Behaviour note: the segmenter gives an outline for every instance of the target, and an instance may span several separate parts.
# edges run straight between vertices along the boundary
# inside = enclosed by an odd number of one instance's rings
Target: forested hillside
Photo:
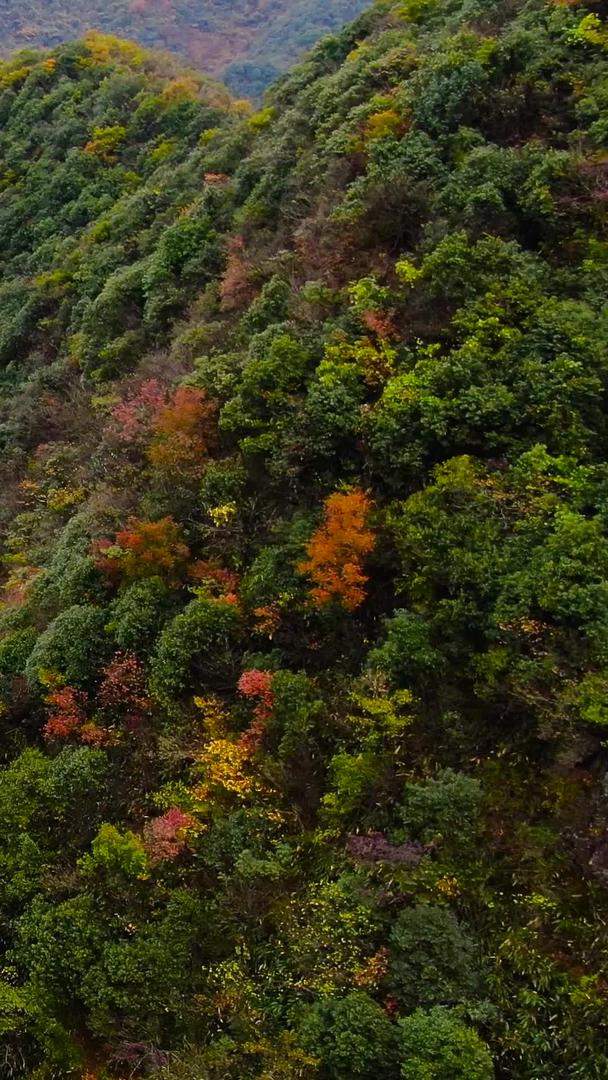
[[[363,10],[367,0],[18,0],[0,0],[1,53],[6,55],[17,49],[54,46],[80,37],[87,32],[94,30],[130,38],[145,46],[176,52],[215,77],[224,79],[238,95],[256,96],[280,73],[284,71],[324,35],[336,30]]]
[[[465,1080],[603,1080],[608,1077],[608,834],[606,736],[608,726],[607,201],[608,21],[600,6],[502,0],[383,0],[338,36],[326,39],[253,113],[214,84],[140,48],[97,34],[47,53],[20,55],[0,67],[0,392],[2,588],[0,628],[0,1076],[13,1080]]]

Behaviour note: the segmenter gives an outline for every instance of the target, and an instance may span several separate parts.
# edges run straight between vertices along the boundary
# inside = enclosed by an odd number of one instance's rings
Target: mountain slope
[[[220,89],[130,45],[100,36],[8,63],[1,69],[0,314],[3,598],[0,616],[0,1031],[4,1070],[12,1078],[161,1076],[169,1080],[405,1080],[607,1076],[606,690],[608,683],[606,464],[606,26],[599,8],[541,3],[386,3],[314,50],[253,114]]]
[[[0,24],[3,30],[1,47],[5,55],[16,49],[41,46],[50,47],[76,38],[92,30],[134,39],[143,45],[175,52],[217,78],[225,79],[238,94],[257,95],[274,78],[292,64],[322,36],[337,29],[365,7],[364,0],[258,0],[252,3],[245,0],[119,0],[101,3],[97,0],[79,0],[66,4],[64,0],[34,0],[17,4],[10,0],[0,0]]]

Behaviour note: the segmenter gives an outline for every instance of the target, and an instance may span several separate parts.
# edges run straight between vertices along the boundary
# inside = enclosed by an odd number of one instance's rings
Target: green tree
[[[401,1034],[400,1046],[401,1062],[401,1077],[405,1080],[492,1080],[495,1074],[491,1055],[487,1046],[473,1029],[465,1025],[453,1012],[437,1007],[427,1012],[419,1009],[400,1022]]]
[[[353,992],[343,998],[329,998],[318,1002],[310,1008],[300,1024],[300,1035],[303,1046],[320,1059],[323,1073],[329,1080],[349,1080],[354,1077],[370,1080],[379,1074],[387,1078],[398,1077],[398,1030],[379,1006],[364,992]]]
[[[389,972],[390,984],[400,1003],[409,1011],[417,1007],[427,1008],[434,1005],[455,1005],[474,997],[479,988],[479,950],[468,933],[462,929],[453,913],[445,908],[418,903],[415,907],[405,909],[399,916],[391,931],[391,958]]]
[[[237,609],[228,602],[197,599],[193,601],[178,615],[166,625],[159,638],[151,664],[151,689],[160,702],[170,706],[190,687],[199,693],[229,686],[234,683],[241,633],[240,617]]]

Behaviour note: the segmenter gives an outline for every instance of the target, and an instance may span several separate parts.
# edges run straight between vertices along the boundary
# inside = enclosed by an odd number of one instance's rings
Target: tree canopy
[[[0,545],[0,1074],[11,1080],[352,1080],[608,1078],[606,733],[608,722],[607,141],[608,31],[602,6],[537,0],[380,0],[356,22],[322,42],[253,109],[213,82],[156,53],[100,33],[46,52],[19,52],[0,66]]]

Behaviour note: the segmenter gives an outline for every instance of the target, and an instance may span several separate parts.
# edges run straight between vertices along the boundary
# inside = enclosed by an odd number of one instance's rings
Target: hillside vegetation
[[[47,53],[20,55],[0,67],[0,391],[2,586],[0,644],[0,1075],[11,1080],[115,1080],[154,1075],[161,1080],[599,1080],[608,1078],[608,860],[605,747],[608,723],[607,198],[608,24],[600,6],[485,0],[384,0],[336,37],[328,38],[252,113],[212,83],[142,49],[98,34]]]
[[[323,35],[336,30],[360,13],[366,5],[365,0],[25,0],[0,0],[0,21],[2,28],[0,51],[6,55],[17,49],[54,46],[75,39],[92,30],[134,39],[145,47],[174,51],[215,77],[224,79],[238,95],[256,96],[279,74],[291,65]]]

